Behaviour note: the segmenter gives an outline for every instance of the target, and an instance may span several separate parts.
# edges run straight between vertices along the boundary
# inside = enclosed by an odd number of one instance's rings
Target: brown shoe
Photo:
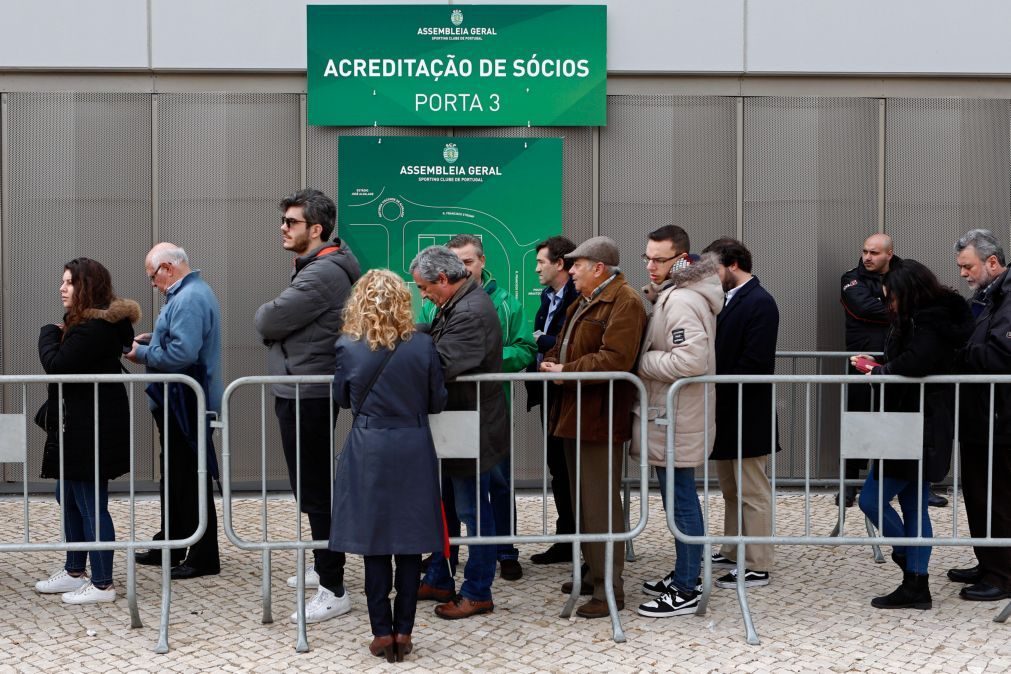
[[[437,616],[449,620],[462,619],[477,615],[493,612],[494,606],[492,600],[482,601],[473,601],[461,595],[457,595],[453,600],[447,603],[441,604],[435,607],[435,612]]]
[[[439,602],[446,602],[451,601],[454,597],[456,593],[452,590],[436,588],[426,583],[422,582],[419,586],[417,601],[431,600]]]
[[[412,639],[410,634],[398,634],[393,635],[397,650],[397,662],[402,661],[403,657],[411,653],[413,649]]]
[[[375,656],[380,657],[385,657],[388,662],[395,662],[397,652],[393,635],[375,636],[369,647],[370,652]]]
[[[576,614],[581,617],[589,619],[608,617],[609,613],[607,601],[594,598],[577,608]],[[624,609],[624,602],[621,600],[616,600],[616,606],[619,611]]]
[[[583,579],[580,586],[580,595],[585,596],[593,595],[594,585]],[[566,581],[561,586],[561,592],[564,594],[572,594],[573,582],[571,581]]]

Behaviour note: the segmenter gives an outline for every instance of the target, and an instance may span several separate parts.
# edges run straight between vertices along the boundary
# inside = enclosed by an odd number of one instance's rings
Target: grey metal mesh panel
[[[781,314],[777,350],[826,350],[844,348],[844,316],[839,304],[839,275],[856,264],[863,239],[877,228],[878,102],[873,99],[767,97],[744,99],[744,207],[743,240],[754,256],[754,272],[776,300]],[[780,456],[777,471],[780,476],[801,476],[803,472],[804,412],[807,392],[802,386],[793,391],[785,387],[779,391],[780,435],[784,447],[791,446],[795,449]],[[825,474],[837,474],[837,436],[838,399],[833,391],[819,398],[813,390],[812,410],[820,403],[824,454],[820,458]],[[797,373],[814,373],[814,363],[800,364]]]
[[[280,245],[278,201],[299,187],[300,151],[299,97],[295,94],[161,94],[158,99],[158,238],[176,243],[187,249],[192,267],[202,270],[203,277],[213,288],[222,307],[223,371],[225,381],[266,372],[266,351],[253,325],[253,315],[260,305],[276,296],[288,283],[292,258]],[[232,406],[232,478],[237,481],[258,480],[260,476],[260,401],[245,396]],[[268,479],[287,480],[272,401],[268,401],[267,435]]]
[[[897,254],[921,261],[933,270],[943,282],[967,294],[967,288],[958,275],[952,246],[963,233],[972,228],[990,228],[1007,247],[1011,214],[1008,189],[1011,184],[1011,159],[1009,155],[1009,102],[1004,100],[938,99],[889,99],[887,103],[886,198],[886,231],[894,237]]]
[[[735,102],[733,98],[693,96],[608,96],[608,125],[600,131],[600,232],[618,242],[625,272],[631,283],[638,286],[649,281],[641,257],[648,232],[666,224],[678,224],[689,233],[693,250],[700,250],[719,235],[733,233],[736,221],[736,189]]]
[[[40,324],[60,321],[63,312],[58,293],[64,263],[82,255],[98,260],[109,269],[118,295],[139,301],[146,318],[151,314],[151,294],[141,261],[150,245],[151,211],[151,125],[150,96],[139,94],[9,93],[9,103],[9,219],[4,224],[3,268],[8,282],[4,306],[3,372],[7,374],[42,374],[36,348]],[[142,389],[136,392],[137,479],[152,478],[151,423]],[[29,481],[39,475],[44,435],[29,422]],[[27,414],[31,417],[46,395],[42,387],[29,390]],[[21,387],[14,387],[5,398],[9,412],[21,412]],[[10,479],[21,480],[20,466],[14,476],[8,471]]]

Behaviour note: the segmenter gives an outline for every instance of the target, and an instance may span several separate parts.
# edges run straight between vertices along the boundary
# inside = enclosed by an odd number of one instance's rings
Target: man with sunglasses
[[[255,314],[255,325],[268,349],[268,371],[270,375],[330,375],[335,371],[335,342],[341,329],[343,308],[352,286],[361,274],[357,259],[338,237],[328,241],[335,229],[336,211],[334,201],[316,189],[304,189],[282,200],[280,230],[282,247],[295,255],[289,286],[276,298],[262,305]],[[329,540],[331,518],[332,446],[331,434],[337,415],[327,384],[276,384],[272,387],[291,487],[308,517],[313,540]],[[343,583],[345,554],[324,549],[314,549],[314,564],[306,570],[305,587],[319,587],[315,595],[306,605],[306,622],[315,623],[349,612],[352,603]],[[290,577],[287,585],[297,587],[297,577]],[[297,614],[292,614],[291,621],[297,622]]]

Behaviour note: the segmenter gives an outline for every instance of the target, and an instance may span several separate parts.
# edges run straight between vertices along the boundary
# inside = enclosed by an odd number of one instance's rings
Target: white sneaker
[[[99,589],[89,581],[77,590],[71,592],[67,592],[62,595],[62,602],[69,604],[88,604],[104,602],[113,602],[116,598],[116,592],[115,587],[111,585],[106,589]]]
[[[312,564],[306,566],[305,577],[305,588],[319,588],[319,576]],[[293,575],[287,579],[287,585],[292,588],[297,588],[297,575]]]
[[[351,601],[350,594],[345,587],[345,593],[339,597],[325,587],[319,587],[316,593],[305,605],[306,623],[317,623],[346,613],[351,610]],[[296,610],[290,617],[292,623],[297,623],[298,617]]]
[[[65,570],[61,570],[45,580],[39,581],[35,584],[35,590],[40,593],[49,594],[60,594],[77,590],[90,582],[90,580],[86,573],[76,577],[71,575]]]

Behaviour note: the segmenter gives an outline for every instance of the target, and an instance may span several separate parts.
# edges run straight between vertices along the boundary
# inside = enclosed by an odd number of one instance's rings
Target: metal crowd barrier
[[[993,496],[992,472],[993,468],[994,438],[993,416],[990,414],[986,537],[959,536],[958,508],[959,472],[959,420],[961,384],[989,385],[990,409],[994,408],[994,384],[1011,384],[1011,375],[952,375],[910,378],[893,375],[882,375],[873,377],[873,383],[920,385],[922,414],[925,384],[955,384],[953,452],[952,456],[954,497],[951,501],[953,524],[951,537],[922,537],[922,518],[917,526],[918,537],[856,536],[847,536],[841,533],[845,507],[841,498],[838,504],[838,535],[816,536],[811,532],[811,470],[810,403],[805,414],[805,435],[804,534],[794,536],[776,535],[777,453],[769,454],[769,469],[771,485],[771,536],[717,535],[690,536],[677,529],[672,506],[666,513],[668,527],[677,539],[689,544],[703,544],[707,552],[703,556],[703,591],[697,615],[704,615],[708,604],[712,578],[712,558],[708,551],[711,545],[737,545],[737,592],[749,644],[758,644],[759,640],[751,615],[744,583],[745,546],[749,544],[798,545],[866,545],[1011,547],[1011,538],[993,538],[991,523]],[[702,383],[735,384],[739,401],[745,384],[770,384],[772,388],[770,415],[777,415],[776,386],[786,384],[820,385],[869,383],[865,375],[713,375],[680,379],[667,392],[667,412],[670,423],[667,429],[666,455],[667,479],[665,487],[669,505],[674,503],[674,476],[676,416],[676,396],[687,386]],[[744,440],[741,427],[740,404],[738,410],[737,518],[739,530],[742,526],[741,467],[740,461]],[[708,461],[703,468],[703,521],[708,533],[710,485]],[[1011,602],[993,620],[1004,623],[1011,615]],[[922,454],[917,464],[921,483],[924,468]],[[841,472],[837,483],[841,495],[844,480]],[[928,507],[920,492],[920,511]],[[705,406],[715,404],[706,391]],[[841,411],[845,414],[845,394],[841,398]],[[887,400],[887,386],[882,386],[882,398]],[[878,471],[887,457],[883,455],[878,460]],[[882,531],[882,516],[879,512],[878,530]],[[840,472],[844,460],[840,456]],[[776,430],[773,424],[773,443]]]
[[[24,533],[22,542],[0,542],[0,552],[24,552],[126,550],[127,598],[132,628],[143,628],[137,606],[136,585],[135,550],[142,549],[162,549],[162,569],[161,604],[159,636],[154,652],[167,654],[170,603],[171,599],[170,550],[188,547],[200,540],[207,527],[208,515],[206,505],[206,429],[204,424],[198,424],[197,489],[199,500],[197,529],[189,536],[181,539],[154,540],[138,540],[136,526],[135,459],[136,455],[135,410],[136,384],[158,384],[164,386],[164,398],[168,399],[168,384],[176,383],[188,386],[196,397],[198,418],[206,418],[206,403],[202,387],[190,377],[179,374],[89,374],[79,375],[0,375],[0,387],[20,387],[21,414],[3,414],[4,440],[4,453],[0,458],[3,463],[22,463]],[[99,385],[119,383],[126,384],[129,406],[130,450],[128,535],[124,541],[122,524],[117,527],[116,541],[101,541],[97,517],[94,542],[67,542],[63,524],[65,499],[60,499],[61,536],[59,542],[32,542],[28,493],[27,425],[35,415],[28,407],[28,386],[57,384],[61,402],[63,398],[63,386],[69,384],[86,384],[94,387],[94,416],[98,420],[100,406]],[[100,454],[99,427],[96,422],[94,431],[95,453],[95,501],[99,500],[98,458]],[[61,432],[59,446],[60,484],[64,473],[64,440]],[[162,471],[167,491],[169,450],[166,441]],[[64,421],[64,407],[61,403],[58,413],[58,423],[62,428]],[[166,408],[163,427],[169,433],[168,412]],[[166,525],[171,514],[166,513]]]
[[[223,416],[222,477],[224,530],[228,539],[240,549],[261,551],[263,567],[262,592],[263,623],[272,623],[271,600],[271,552],[281,550],[297,550],[296,575],[297,652],[309,651],[305,623],[304,579],[306,550],[326,547],[327,541],[304,540],[301,533],[301,513],[300,448],[295,452],[298,456],[296,476],[296,540],[271,540],[268,530],[266,468],[267,436],[266,426],[267,386],[277,383],[294,384],[299,396],[300,386],[332,382],[332,376],[267,376],[247,377],[235,380],[225,390],[222,404]],[[230,414],[233,397],[242,387],[260,387],[261,485],[261,528],[259,540],[248,540],[237,533],[233,527],[232,496],[232,453],[230,427],[234,423]],[[508,535],[487,536],[480,531],[480,500],[478,507],[476,536],[451,537],[452,545],[491,545],[525,543],[571,544],[574,559],[579,560],[579,543],[606,543],[606,565],[605,592],[609,608],[614,641],[621,642],[625,640],[613,592],[613,565],[614,543],[629,542],[646,528],[649,472],[646,451],[642,452],[640,463],[639,493],[641,506],[639,519],[634,526],[625,526],[626,532],[616,532],[609,510],[608,533],[557,535],[549,534],[546,471],[547,431],[543,429],[542,462],[544,469],[541,491],[544,498],[541,532],[537,534],[521,534],[515,530],[515,489],[511,475],[511,529]],[[630,382],[642,397],[647,394],[642,382],[632,374],[619,372],[550,374],[523,373],[469,375],[458,378],[456,382],[507,383],[511,386],[520,381],[536,381],[547,387],[549,380],[577,381],[577,402],[581,397],[586,382],[608,386],[609,402],[613,406],[614,381]],[[561,613],[561,617],[569,618],[579,597],[581,577],[579,563],[573,564],[573,590]],[[510,456],[515,458],[515,415],[510,414],[511,434]],[[571,487],[576,491],[576,523],[581,521],[579,479]],[[616,493],[620,496],[619,485],[612,485],[609,470],[608,506]],[[636,430],[645,448],[647,427],[644,420]],[[333,476],[335,439],[331,429],[331,476]],[[582,410],[578,404],[577,426],[581,426]],[[296,401],[296,426],[300,420]],[[579,451],[576,471],[580,470]],[[614,458],[609,453],[609,467]],[[577,448],[582,440],[577,436]]]

